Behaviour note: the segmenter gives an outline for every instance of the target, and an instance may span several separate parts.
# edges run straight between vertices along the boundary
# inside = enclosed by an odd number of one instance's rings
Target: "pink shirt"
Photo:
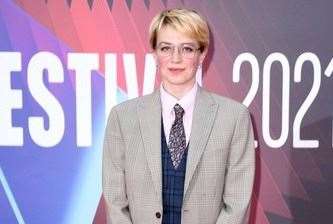
[[[198,87],[197,88],[197,83],[195,83],[191,90],[188,92],[179,100],[175,97],[170,94],[164,89],[163,84],[161,84],[160,88],[160,92],[162,108],[162,113],[164,129],[167,144],[169,141],[169,136],[172,125],[175,119],[175,114],[173,109],[174,105],[178,103],[184,110],[185,112],[183,117],[183,121],[185,132],[186,140],[186,144],[188,144],[190,137],[192,124],[193,112],[195,101],[195,99]]]

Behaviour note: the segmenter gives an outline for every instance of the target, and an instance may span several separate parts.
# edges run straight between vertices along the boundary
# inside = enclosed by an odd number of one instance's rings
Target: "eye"
[[[169,52],[171,49],[171,47],[169,46],[162,46],[160,49],[161,52]]]
[[[192,47],[188,46],[184,46],[182,49],[182,51],[186,53],[190,53],[194,52],[195,49]]]

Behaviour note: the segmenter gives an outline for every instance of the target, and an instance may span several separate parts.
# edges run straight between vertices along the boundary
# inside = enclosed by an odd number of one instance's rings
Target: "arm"
[[[118,224],[118,223],[125,224],[132,224],[129,211],[129,206],[126,193],[125,172],[125,149],[123,137],[120,128],[117,113],[114,108],[110,114],[106,128],[104,141],[103,154],[103,172],[102,176],[103,182],[103,192],[106,204],[107,223]]]
[[[247,109],[243,109],[239,114],[232,139],[227,163],[223,198],[224,206],[221,211],[216,224],[238,224],[245,223],[247,210],[251,198],[255,167],[255,158],[253,134],[251,120]]]

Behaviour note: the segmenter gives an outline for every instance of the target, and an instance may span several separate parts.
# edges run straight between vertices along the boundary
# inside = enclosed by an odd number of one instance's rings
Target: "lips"
[[[177,74],[182,72],[186,69],[182,68],[169,68],[169,71],[172,73]]]

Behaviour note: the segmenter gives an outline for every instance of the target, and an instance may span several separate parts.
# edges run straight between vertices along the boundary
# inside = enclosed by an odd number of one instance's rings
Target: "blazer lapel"
[[[187,162],[185,179],[184,190],[184,200],[192,177],[197,166],[200,160],[202,154],[204,150],[210,134],[215,118],[218,106],[213,100],[211,96],[204,90],[200,88],[198,88],[194,110],[193,115],[191,134],[189,144]]]
[[[138,106],[138,113],[140,125],[140,129],[144,145],[144,147],[148,165],[150,169],[154,187],[157,195],[158,199],[161,200],[162,194],[162,179],[161,156],[161,106],[159,90],[157,89],[149,96]]]

